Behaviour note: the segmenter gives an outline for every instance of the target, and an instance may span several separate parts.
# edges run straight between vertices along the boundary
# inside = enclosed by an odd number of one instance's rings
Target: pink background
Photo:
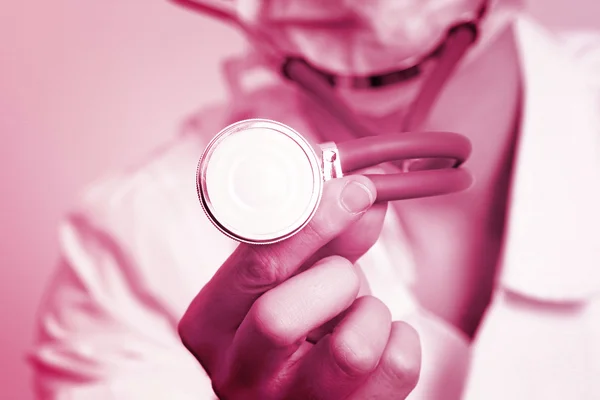
[[[0,202],[0,322],[0,399],[33,399],[29,387],[30,375],[23,354],[31,342],[36,308],[46,281],[52,272],[57,254],[56,224],[86,183],[141,156],[173,133],[185,115],[203,105],[222,98],[224,94],[217,59],[242,50],[243,40],[236,32],[215,22],[188,13],[164,1],[116,0],[89,2],[70,0],[56,0],[51,2],[7,1],[0,5],[0,132],[3,144],[0,148]],[[529,0],[534,14],[552,26],[585,27],[600,28],[597,18],[600,6],[596,0]]]

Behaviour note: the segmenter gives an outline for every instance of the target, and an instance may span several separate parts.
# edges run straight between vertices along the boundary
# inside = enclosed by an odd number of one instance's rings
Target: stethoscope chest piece
[[[327,142],[316,145],[317,150],[300,134],[288,126],[272,120],[252,119],[235,123],[225,128],[212,139],[201,156],[197,172],[197,189],[200,202],[210,221],[223,233],[236,241],[254,244],[270,244],[289,238],[307,225],[314,215],[321,199],[325,182],[374,165],[401,160],[428,159],[439,159],[453,162],[440,169],[367,175],[373,182],[377,191],[376,202],[382,202],[440,195],[461,191],[470,187],[473,179],[467,170],[458,167],[467,159],[471,150],[470,141],[461,135],[448,132],[408,132],[358,138],[340,143]]]
[[[210,221],[224,234],[237,241],[254,244],[268,244],[283,240],[295,234],[309,222],[316,211],[321,198],[323,182],[322,161],[313,148],[299,133],[285,125],[271,120],[251,119],[232,124],[218,133],[208,145],[199,162],[197,174],[197,189],[201,204]]]

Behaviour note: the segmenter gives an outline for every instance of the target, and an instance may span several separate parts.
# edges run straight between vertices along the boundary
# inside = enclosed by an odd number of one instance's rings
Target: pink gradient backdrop
[[[4,2],[0,6],[0,130],[3,144],[0,150],[0,177],[3,183],[0,213],[0,252],[2,259],[0,274],[0,355],[0,399],[33,399],[29,386],[29,372],[24,359],[24,352],[31,342],[36,307],[57,255],[56,224],[85,184],[100,175],[138,158],[174,133],[182,117],[198,107],[223,97],[223,83],[220,79],[217,59],[241,50],[244,41],[236,32],[214,22],[186,13],[163,0],[143,2],[139,0],[92,2],[60,0],[47,3]],[[597,18],[600,6],[596,0],[570,2],[566,0],[529,0],[534,13],[552,25],[600,28]]]

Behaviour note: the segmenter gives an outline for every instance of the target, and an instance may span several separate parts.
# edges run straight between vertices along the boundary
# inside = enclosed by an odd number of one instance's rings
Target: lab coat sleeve
[[[62,257],[58,271],[49,288],[40,310],[37,342],[30,358],[34,368],[34,380],[38,398],[52,400],[99,400],[166,399],[191,400],[215,398],[210,381],[197,362],[180,343],[177,333],[177,319],[163,309],[163,305],[143,287],[143,280],[135,276],[140,270],[108,232],[97,227],[83,214],[73,214],[61,227],[60,234]]]

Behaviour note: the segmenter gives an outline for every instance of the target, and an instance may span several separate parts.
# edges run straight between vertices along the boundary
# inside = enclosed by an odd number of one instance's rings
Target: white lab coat
[[[465,376],[463,400],[546,399],[600,400],[600,201],[600,40],[588,35],[571,36],[568,42],[553,36],[525,16],[515,23],[525,79],[525,104],[522,137],[519,143],[503,264],[494,297],[474,343],[470,346],[455,332],[424,313],[413,321],[423,332],[423,377],[411,399],[449,398],[455,380]],[[63,224],[60,231],[63,259],[41,308],[39,339],[29,357],[36,370],[36,385],[41,398],[82,400],[107,399],[205,399],[213,397],[209,380],[192,356],[181,346],[175,327],[191,300],[237,245],[216,231],[201,212],[195,189],[195,166],[206,142],[228,122],[223,108],[204,112],[195,125],[140,165],[97,182],[86,191],[78,207]],[[381,239],[361,261],[374,293],[388,305],[396,318],[410,318],[421,310],[407,289],[404,264],[412,262],[390,214]],[[256,115],[276,119],[302,130],[306,128],[294,100],[282,101],[286,88],[268,88],[250,96],[258,108]]]

